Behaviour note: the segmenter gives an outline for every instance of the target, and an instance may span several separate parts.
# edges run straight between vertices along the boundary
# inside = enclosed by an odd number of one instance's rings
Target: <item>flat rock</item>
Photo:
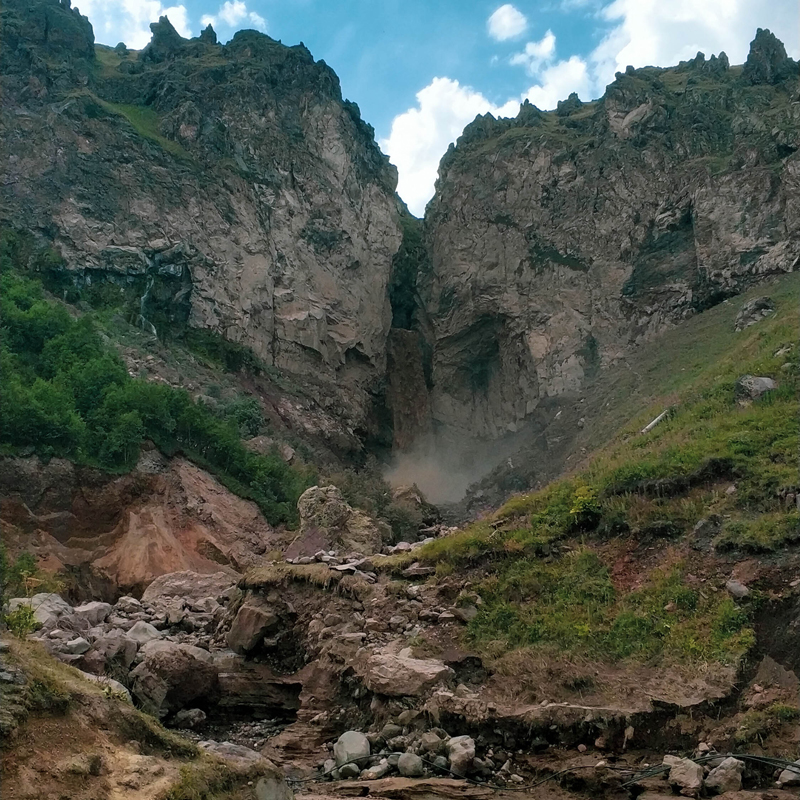
[[[126,633],[127,637],[141,646],[153,640],[162,638],[163,634],[150,624],[140,620],[133,625]]]
[[[416,696],[440,681],[452,677],[455,673],[440,660],[412,658],[407,647],[398,653],[375,653],[369,657],[363,670],[363,678],[366,685],[372,692],[390,696]]]
[[[177,597],[189,601],[199,601],[209,597],[216,599],[221,598],[226,598],[235,587],[239,579],[238,575],[220,571],[212,574],[202,574],[187,570],[162,575],[154,579],[145,590],[142,596],[144,602],[156,605],[161,604],[167,599]]]

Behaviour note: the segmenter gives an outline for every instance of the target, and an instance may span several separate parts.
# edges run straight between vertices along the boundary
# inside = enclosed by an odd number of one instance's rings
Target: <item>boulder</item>
[[[229,647],[237,654],[243,655],[253,650],[269,632],[275,629],[279,623],[279,618],[275,612],[267,607],[258,607],[244,604],[238,611],[231,628],[228,632],[226,639]]]
[[[161,638],[163,634],[150,624],[140,620],[133,625],[127,632],[126,636],[140,646],[157,639]]]
[[[787,768],[782,770],[778,778],[778,786],[795,786],[800,785],[800,758],[794,762],[797,767]]]
[[[72,655],[81,655],[87,652],[91,647],[90,643],[83,637],[79,637],[66,643],[65,648],[66,648],[66,652]]]
[[[737,379],[734,391],[736,399],[743,400],[755,400],[759,398],[767,392],[778,388],[776,383],[772,378],[760,376],[744,375]]]
[[[115,605],[116,612],[117,611],[124,614],[130,614],[142,611],[142,604],[138,599],[128,596],[124,596],[119,599]]]
[[[453,772],[461,776],[465,776],[472,768],[475,755],[475,742],[471,737],[463,735],[451,738],[447,744],[448,754],[451,768]]]
[[[77,616],[86,620],[91,627],[97,626],[106,621],[114,609],[110,604],[98,601],[92,601],[79,606],[75,607],[73,613]]]
[[[35,619],[42,627],[48,630],[54,628],[63,617],[71,615],[73,611],[72,606],[55,593],[38,593],[29,598],[12,598],[8,603],[9,611],[15,611],[19,606],[28,605],[33,609]]]
[[[300,516],[300,537],[307,537],[312,530],[322,532],[321,540],[341,546],[345,551],[356,551],[363,554],[380,552],[384,539],[391,537],[391,529],[385,523],[373,519],[362,511],[352,508],[344,499],[340,490],[335,486],[318,487],[314,486],[305,491],[298,500],[298,509]]]
[[[743,599],[750,595],[750,590],[740,582],[735,580],[730,580],[726,582],[725,589],[736,599]]]
[[[294,794],[287,784],[284,778],[275,771],[276,774],[262,777],[258,780],[255,786],[255,794],[256,800],[294,800]]]
[[[202,574],[187,570],[165,574],[158,577],[152,581],[142,595],[142,600],[153,605],[164,605],[172,598],[179,598],[185,600],[189,605],[207,598],[227,598],[235,587],[239,579],[238,575],[220,571],[212,574]]]
[[[738,332],[758,322],[762,319],[774,313],[776,309],[773,303],[769,297],[763,296],[750,300],[743,305],[736,318],[734,326],[736,331]]]
[[[703,767],[689,759],[685,758],[665,758],[663,763],[671,765],[668,779],[670,784],[678,789],[679,793],[684,796],[695,797],[698,795],[703,784]]]
[[[98,685],[104,689],[132,703],[132,699],[129,691],[123,684],[111,678],[104,676],[100,676],[85,672],[82,672],[82,677],[90,682]]]
[[[213,694],[217,687],[218,675],[210,653],[189,645],[153,640],[143,647],[144,660],[130,673],[133,693],[140,701],[144,710],[156,716],[163,716],[186,707],[198,699]]]
[[[745,764],[741,761],[731,757],[724,759],[720,765],[711,770],[705,781],[706,788],[720,794],[727,792],[739,791],[742,787],[742,775],[745,769]]]
[[[399,772],[401,776],[411,778],[422,777],[424,774],[424,764],[422,760],[419,756],[412,753],[403,753],[399,758],[397,766]]]
[[[410,649],[406,648],[397,653],[375,653],[368,658],[363,669],[363,678],[367,687],[375,693],[390,696],[417,696],[438,682],[454,676],[454,672],[441,661],[434,659],[420,659],[412,657]]]
[[[424,754],[428,754],[434,756],[444,752],[444,742],[436,732],[432,731],[427,731],[420,736],[419,745],[419,751]]]
[[[357,777],[371,752],[369,741],[363,733],[356,731],[347,731],[340,736],[334,746],[334,757],[342,777]]]
[[[113,629],[94,641],[94,649],[103,655],[106,664],[117,662],[125,669],[129,668],[135,659],[138,648],[137,642],[127,636],[122,630]]]
[[[207,752],[240,768],[248,768],[261,765],[267,766],[270,762],[265,757],[256,751],[246,747],[228,742],[212,741],[200,741],[198,746]]]
[[[185,728],[194,729],[202,727],[205,723],[207,718],[206,714],[201,709],[195,708],[190,709],[184,709],[176,713],[172,721],[173,726],[179,728]]]

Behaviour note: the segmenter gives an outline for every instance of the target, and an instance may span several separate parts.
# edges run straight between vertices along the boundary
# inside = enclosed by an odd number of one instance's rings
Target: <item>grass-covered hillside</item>
[[[594,440],[602,439],[602,429],[618,432],[570,474],[533,493],[513,497],[493,515],[415,552],[413,558],[435,566],[439,575],[468,574],[482,602],[468,629],[468,639],[486,653],[497,655],[519,648],[545,648],[607,660],[733,662],[754,643],[751,614],[766,597],[756,588],[744,602],[736,602],[723,587],[738,562],[758,555],[781,569],[800,540],[800,521],[795,500],[798,489],[798,352],[800,276],[789,275],[751,294],[770,294],[778,312],[740,332],[734,332],[734,320],[747,296],[722,304],[672,330],[635,355],[636,370],[622,369],[604,388],[604,404],[595,403]],[[779,387],[754,401],[737,398],[735,383],[744,374],[773,377]],[[640,431],[666,407],[670,414],[647,434]],[[616,424],[628,413],[628,424]]]
[[[235,493],[256,501],[271,524],[292,523],[296,518],[296,500],[311,481],[311,472],[287,465],[278,454],[251,453],[240,441],[243,429],[257,428],[261,410],[255,400],[245,398],[222,408],[196,402],[188,392],[169,385],[131,377],[117,351],[100,332],[94,313],[81,314],[46,293],[34,273],[22,274],[30,259],[21,239],[9,233],[2,238],[0,281],[0,372],[0,448],[7,454],[36,453],[43,457],[61,456],[111,472],[126,471],[135,466],[143,440],[150,439],[166,454],[181,453],[212,472]]]

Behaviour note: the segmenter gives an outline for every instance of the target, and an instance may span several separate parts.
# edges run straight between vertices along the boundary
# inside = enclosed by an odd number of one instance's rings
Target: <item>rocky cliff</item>
[[[75,283],[107,281],[137,289],[143,327],[204,327],[250,347],[266,363],[308,378],[318,396],[352,427],[363,425],[371,400],[384,375],[391,314],[387,291],[392,259],[401,242],[395,173],[354,104],[342,100],[337,76],[302,45],[288,47],[258,32],[242,31],[223,47],[210,28],[191,42],[180,37],[165,17],[153,25],[153,40],[142,53],[95,46],[91,24],[66,2],[10,2],[3,6],[1,138],[8,154],[0,194],[0,221],[7,226],[29,228],[52,243]]]
[[[745,67],[729,67],[725,54],[706,60],[703,55],[672,69],[646,68],[619,73],[600,101],[583,104],[574,96],[546,115],[526,102],[515,119],[476,118],[441,161],[437,191],[425,218],[430,267],[418,277],[432,347],[432,412],[435,423],[476,437],[495,438],[522,428],[546,406],[566,403],[578,396],[597,372],[625,357],[631,347],[691,314],[695,314],[771,274],[795,270],[800,258],[800,233],[797,210],[800,173],[797,67],[771,32],[758,31]]]
[[[54,246],[57,284],[120,286],[134,299],[128,317],[161,336],[200,327],[250,348],[262,361],[298,378],[303,390],[353,442],[392,443],[399,451],[444,430],[451,442],[477,441],[475,467],[464,470],[458,488],[507,457],[515,445],[486,449],[486,442],[521,432],[534,441],[560,410],[580,400],[600,370],[624,360],[636,344],[771,275],[793,270],[800,259],[797,67],[771,32],[759,30],[745,66],[731,68],[725,55],[697,58],[669,70],[652,67],[620,73],[601,99],[585,105],[574,95],[547,114],[526,103],[515,119],[477,118],[442,159],[437,190],[423,224],[407,216],[394,192],[396,175],[355,105],[343,100],[335,73],[301,44],[290,48],[262,34],[243,30],[223,46],[210,28],[191,41],[180,37],[165,17],[153,26],[153,40],[141,53],[95,45],[91,25],[65,0],[9,1],[3,7],[1,137],[8,155],[0,193],[0,225],[29,229]]]

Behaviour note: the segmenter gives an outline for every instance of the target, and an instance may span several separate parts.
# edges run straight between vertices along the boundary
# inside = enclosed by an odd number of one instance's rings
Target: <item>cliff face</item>
[[[729,68],[726,57],[697,58],[674,69],[645,68],[620,74],[600,101],[584,105],[574,96],[547,115],[525,104],[514,121],[478,117],[442,160],[436,195],[425,216],[431,267],[420,279],[424,308],[433,330],[433,418],[438,423],[475,436],[493,438],[520,428],[548,398],[575,397],[599,369],[624,357],[631,346],[771,274],[794,270],[800,260],[800,165],[796,65],[771,33],[759,30],[745,68]]]
[[[288,47],[254,31],[242,31],[222,47],[210,27],[197,39],[183,40],[165,18],[153,25],[153,40],[142,53],[94,45],[91,25],[65,2],[9,0],[2,11],[0,136],[9,155],[0,189],[0,224],[28,228],[54,244],[69,280],[79,284],[103,282],[135,289],[139,325],[158,331],[201,327],[248,346],[266,363],[301,377],[302,388],[356,437],[379,436],[403,450],[434,430],[488,440],[525,429],[535,437],[555,405],[579,396],[599,370],[624,358],[633,345],[774,273],[794,270],[800,256],[797,66],[771,33],[759,30],[745,66],[730,67],[726,57],[698,58],[671,69],[648,68],[620,73],[600,101],[582,105],[575,95],[547,114],[525,103],[515,119],[477,118],[442,159],[436,193],[421,233],[417,222],[401,215],[394,172],[355,105],[342,100],[337,77],[302,45]]]
[[[324,62],[315,62],[305,46],[288,47],[254,31],[243,31],[222,47],[210,29],[191,42],[181,38],[165,18],[153,25],[153,41],[141,54],[94,46],[91,24],[66,3],[9,1],[3,6],[0,134],[9,157],[0,195],[0,222],[34,230],[51,240],[76,282],[105,281],[141,287],[141,325],[202,326],[250,347],[267,363],[307,378],[316,395],[351,426],[360,426],[385,371],[386,341],[391,321],[387,290],[392,260],[401,240],[394,169],[375,145],[372,129],[361,120],[356,105],[343,102],[337,77]]]

